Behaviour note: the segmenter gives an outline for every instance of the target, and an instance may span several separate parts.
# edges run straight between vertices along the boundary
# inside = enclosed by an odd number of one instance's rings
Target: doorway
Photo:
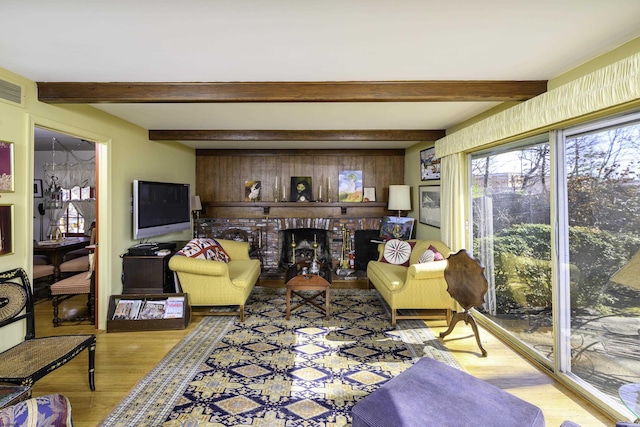
[[[34,170],[33,226],[34,246],[40,247],[44,244],[59,245],[66,245],[75,241],[88,241],[94,225],[97,231],[97,143],[44,127],[34,126]],[[76,256],[83,256],[79,253],[87,250],[83,248],[54,259],[49,259],[56,267],[56,279],[61,278],[60,263],[70,261]],[[95,280],[95,294],[99,286]],[[34,294],[38,285],[34,282]],[[97,304],[94,309],[97,320]]]

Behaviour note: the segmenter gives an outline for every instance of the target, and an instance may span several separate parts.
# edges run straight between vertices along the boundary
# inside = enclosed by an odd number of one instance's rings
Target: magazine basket
[[[190,319],[190,307],[188,301],[188,294],[184,293],[164,293],[162,294],[135,294],[113,295],[110,298],[107,321],[107,332],[151,331],[162,330],[185,329],[189,323]],[[116,308],[121,300],[137,300],[143,303],[147,301],[165,301],[171,297],[183,297],[182,305],[183,303],[182,317],[176,318],[148,319],[113,319]]]

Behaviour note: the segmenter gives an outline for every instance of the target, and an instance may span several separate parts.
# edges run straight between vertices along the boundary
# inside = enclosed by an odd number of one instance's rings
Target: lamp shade
[[[202,206],[200,198],[198,195],[195,195],[191,197],[191,210],[194,211],[198,211],[202,210]]]
[[[388,209],[391,210],[403,211],[407,211],[411,210],[410,185],[389,185],[389,194]]]

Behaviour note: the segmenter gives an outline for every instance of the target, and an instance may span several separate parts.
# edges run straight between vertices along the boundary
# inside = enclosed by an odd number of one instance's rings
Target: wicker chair
[[[25,271],[21,267],[0,273],[0,328],[19,322],[26,321],[26,335],[24,341],[0,353],[0,382],[16,383],[20,385],[31,386],[37,381],[49,373],[67,363],[86,349],[88,350],[88,377],[90,389],[95,390],[94,372],[95,368],[95,356],[96,336],[92,334],[76,335],[63,335],[39,338],[35,338],[35,317],[30,283]]]

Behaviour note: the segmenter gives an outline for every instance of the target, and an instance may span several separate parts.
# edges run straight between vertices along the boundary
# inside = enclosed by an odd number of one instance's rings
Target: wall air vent
[[[23,90],[22,86],[10,82],[2,79],[0,79],[0,100],[8,101],[22,106],[22,96]]]

